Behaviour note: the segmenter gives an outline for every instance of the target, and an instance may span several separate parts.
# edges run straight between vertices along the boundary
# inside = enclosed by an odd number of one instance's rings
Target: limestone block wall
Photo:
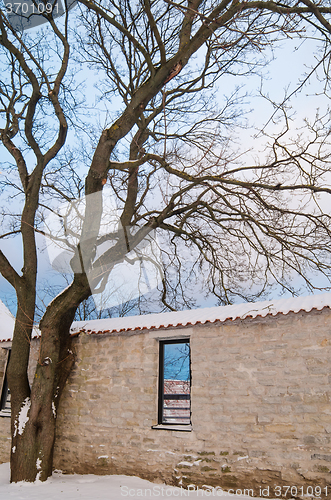
[[[10,428],[10,415],[0,415],[0,463],[9,462],[10,458],[11,437]],[[32,341],[30,353],[28,372],[28,376],[31,384],[34,377],[38,356],[39,348],[39,340],[36,339]],[[7,355],[7,350],[0,345],[0,388],[3,375],[3,369]],[[5,344],[7,348],[10,348],[10,343],[6,342]]]
[[[9,461],[10,457],[10,449],[11,445],[10,432],[10,418],[6,417],[0,417],[0,463],[4,463]]]
[[[81,334],[75,341],[77,362],[63,394],[59,410],[54,466],[66,472],[138,475],[149,480],[179,485],[210,485],[225,488],[254,488],[254,494],[259,496],[259,488],[293,485],[306,493],[308,485],[327,487],[331,498],[331,366],[331,311],[326,308],[321,311],[303,312],[210,324],[181,328],[114,334],[91,335]],[[150,428],[157,423],[159,339],[190,337],[192,383],[191,392],[192,432]]]
[[[9,460],[10,448],[10,418],[6,417],[0,417],[0,463],[6,462]],[[7,356],[7,351],[4,349],[0,349],[0,389],[2,386],[2,382],[4,374],[4,369],[6,364]]]

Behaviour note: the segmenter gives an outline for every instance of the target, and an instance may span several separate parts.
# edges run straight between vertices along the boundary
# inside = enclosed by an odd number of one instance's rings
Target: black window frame
[[[158,379],[159,383],[158,388],[158,425],[175,426],[192,426],[191,417],[192,413],[191,398],[192,376],[191,367],[191,353],[190,338],[184,338],[186,337],[178,339],[169,339],[159,340],[159,375]],[[181,397],[177,399],[186,399],[189,401],[190,411],[190,417],[187,423],[179,422],[165,422],[163,417],[164,413],[164,346],[171,344],[189,344],[189,358],[190,390],[189,397]]]

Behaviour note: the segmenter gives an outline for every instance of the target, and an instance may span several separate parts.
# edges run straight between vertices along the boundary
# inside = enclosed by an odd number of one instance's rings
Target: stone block
[[[279,423],[277,424],[273,424],[267,425],[265,426],[265,430],[268,432],[274,433],[278,433],[295,432],[296,429],[294,425],[292,424],[283,424]]]

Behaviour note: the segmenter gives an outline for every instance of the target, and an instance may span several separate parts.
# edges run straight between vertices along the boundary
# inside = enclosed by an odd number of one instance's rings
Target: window
[[[176,340],[160,341],[159,383],[159,401],[158,424],[175,425],[173,424],[187,425],[191,424],[191,411],[190,400],[191,384],[190,361],[190,344],[188,339]]]
[[[10,392],[8,388],[7,375],[7,368],[10,356],[10,349],[0,349],[0,416],[10,416],[11,412],[10,401]]]

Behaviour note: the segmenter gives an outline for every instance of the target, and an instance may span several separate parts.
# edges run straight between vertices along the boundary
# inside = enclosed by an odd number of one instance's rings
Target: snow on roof
[[[13,334],[15,322],[15,318],[14,317],[9,310],[3,303],[0,299],[0,341],[3,341],[11,339]]]
[[[15,318],[7,307],[6,307],[0,299],[0,342],[11,342],[13,335],[15,323]],[[32,338],[40,338],[40,332],[36,325],[35,327],[34,325],[32,333]]]
[[[310,312],[312,309],[321,310],[327,307],[331,308],[331,293],[325,293],[323,294],[291,298],[239,304],[190,310],[145,315],[74,322],[71,328],[71,333],[74,335],[82,332],[91,333],[111,333],[175,327],[209,323],[213,323],[217,321],[222,322],[227,320],[244,319],[248,317],[253,318],[259,316],[264,317],[268,315],[287,314],[290,312],[296,313],[300,311]],[[0,342],[10,341],[13,333],[15,320],[13,316],[4,304],[0,300],[0,319],[1,323],[0,334]],[[40,332],[34,327],[34,338],[39,337]]]
[[[71,330],[72,335],[83,331],[89,333],[112,333],[139,330],[165,328],[200,324],[211,323],[218,321],[223,322],[227,320],[244,319],[248,317],[253,318],[259,316],[264,317],[268,315],[286,314],[290,312],[296,313],[300,311],[310,312],[313,309],[321,310],[326,307],[331,307],[331,293],[324,293],[324,294],[301,297],[264,301],[253,303],[247,303],[174,312],[116,318],[82,321],[73,323]]]

